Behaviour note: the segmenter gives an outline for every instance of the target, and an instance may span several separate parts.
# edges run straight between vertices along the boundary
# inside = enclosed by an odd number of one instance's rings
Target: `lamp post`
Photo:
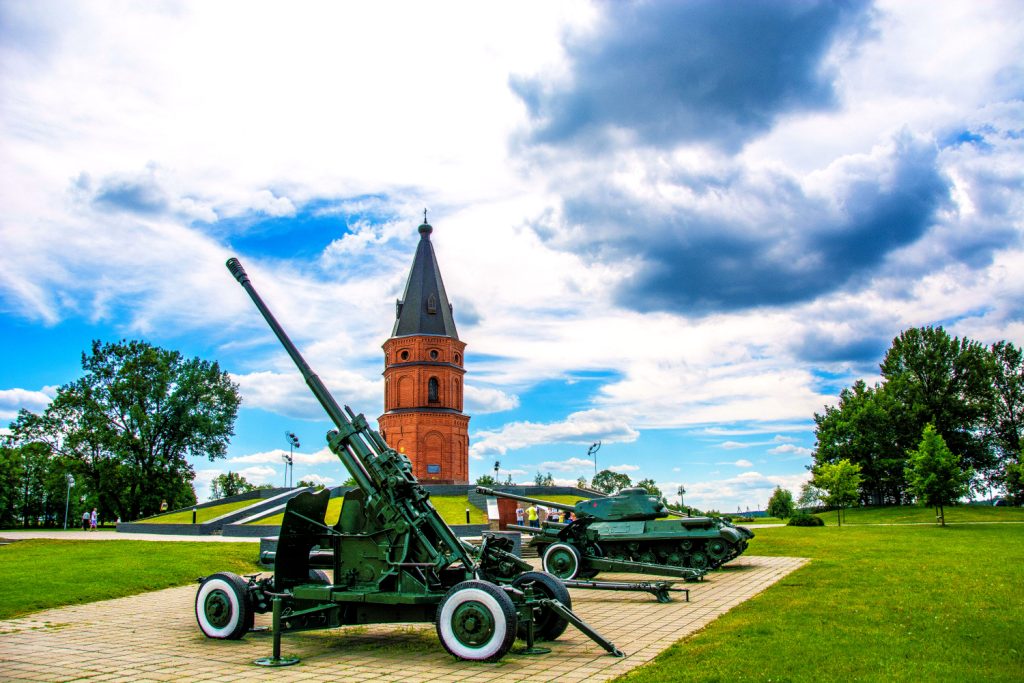
[[[293,465],[294,459],[293,455],[294,449],[300,447],[300,443],[298,437],[292,432],[286,430],[285,435],[289,445],[289,454],[286,456],[282,456],[285,462],[285,486],[289,487],[289,469],[291,469],[292,477],[292,485],[293,483]]]
[[[494,464],[494,476],[495,484],[499,483],[498,482],[498,478],[500,465],[500,460],[496,460]]]
[[[680,498],[680,502],[679,504],[681,509],[683,506],[683,497],[686,491],[684,485],[680,484],[677,489],[677,492]]]
[[[64,530],[68,529],[67,528],[68,511],[69,507],[70,493],[71,488],[74,486],[74,478],[69,472],[66,476],[67,488],[66,506],[65,510],[64,525]]]
[[[600,449],[601,445],[601,441],[593,443],[588,449],[587,454],[588,457],[593,456],[594,460],[594,463],[595,479],[597,475],[597,459],[596,452]]]

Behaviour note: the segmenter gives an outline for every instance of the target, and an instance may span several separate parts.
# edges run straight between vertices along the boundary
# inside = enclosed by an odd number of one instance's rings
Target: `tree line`
[[[967,338],[951,337],[941,326],[908,329],[895,338],[880,364],[882,380],[870,386],[861,379],[841,391],[838,404],[814,415],[816,442],[812,468],[817,483],[839,475],[837,467],[851,468],[844,480],[850,502],[865,505],[901,504],[933,498],[922,489],[923,480],[946,467],[946,478],[956,479],[962,495],[975,494],[986,497],[1002,490],[1016,504],[1024,503],[1024,439],[1024,353],[1006,340],[987,346]],[[849,491],[850,475],[856,475],[852,495]],[[805,489],[804,497],[813,499],[814,491]]]
[[[82,353],[83,377],[59,388],[54,399],[40,415],[23,409],[9,427],[11,432],[0,448],[0,525],[61,525],[66,503],[73,512],[96,507],[102,520],[132,520],[158,513],[165,500],[170,510],[195,504],[196,496],[192,485],[195,475],[186,456],[205,457],[212,461],[225,456],[240,401],[238,388],[216,362],[184,358],[179,352],[156,347],[142,341],[92,342],[90,353]],[[69,474],[75,485],[69,488]]]

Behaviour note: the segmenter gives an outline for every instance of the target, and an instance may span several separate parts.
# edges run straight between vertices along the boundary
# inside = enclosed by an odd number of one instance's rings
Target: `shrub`
[[[807,512],[798,510],[792,515],[787,524],[789,526],[824,526],[824,521],[819,517],[807,513]]]
[[[751,523],[756,521],[756,519],[752,517],[746,517],[742,516],[740,517],[735,517],[732,521],[735,523]]]

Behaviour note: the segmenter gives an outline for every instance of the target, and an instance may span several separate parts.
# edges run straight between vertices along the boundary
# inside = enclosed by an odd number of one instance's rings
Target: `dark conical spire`
[[[440,272],[430,239],[433,228],[426,221],[426,212],[424,212],[424,222],[417,228],[421,238],[414,259],[402,299],[396,302],[396,320],[391,337],[415,335],[430,335],[445,336],[458,339],[451,306],[447,297]]]

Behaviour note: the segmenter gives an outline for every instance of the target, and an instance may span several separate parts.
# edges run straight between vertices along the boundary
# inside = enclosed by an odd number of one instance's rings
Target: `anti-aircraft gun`
[[[534,640],[555,640],[571,623],[616,657],[623,654],[571,611],[571,597],[561,580],[535,570],[510,552],[512,540],[486,535],[480,548],[460,540],[443,520],[414,475],[408,458],[392,449],[362,416],[340,407],[308,365],[251,284],[240,262],[232,257],[226,265],[255,303],[336,427],[327,436],[328,444],[358,484],[345,494],[338,522],[330,526],[325,521],[330,492],[301,492],[287,502],[276,552],[264,554],[263,560],[274,563],[273,577],[240,577],[227,571],[203,578],[195,599],[196,616],[201,631],[210,638],[237,639],[253,628],[255,613],[273,612],[274,657],[257,660],[258,665],[282,666],[299,660],[280,657],[280,636],[285,632],[374,623],[433,622],[444,648],[457,658],[491,662],[506,655],[518,635],[527,641],[527,655],[551,651],[534,646]]]
[[[545,571],[567,581],[580,577],[591,578],[601,571],[615,571],[672,576],[693,580],[702,577],[707,570],[716,568],[740,555],[754,534],[748,529],[718,518],[706,517],[670,517],[671,513],[661,501],[643,488],[627,488],[612,496],[579,501],[574,506],[481,487],[476,487],[479,494],[506,498],[574,513],[575,520],[566,524],[546,521],[539,527],[507,525],[511,529],[532,535],[531,544],[537,548]]]

